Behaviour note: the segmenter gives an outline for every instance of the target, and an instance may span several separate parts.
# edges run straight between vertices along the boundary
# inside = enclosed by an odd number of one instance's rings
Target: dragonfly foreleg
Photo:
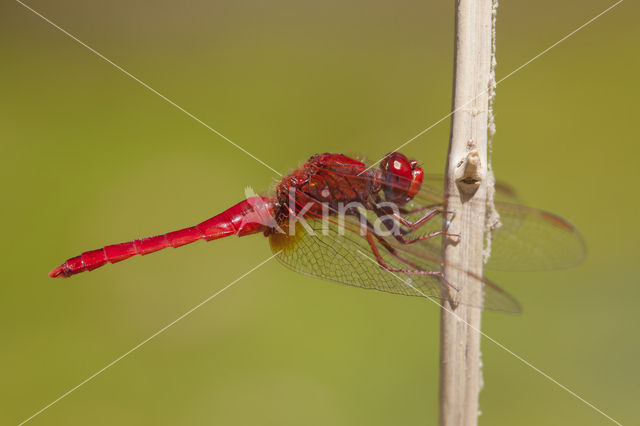
[[[413,214],[427,210],[431,210],[436,208],[437,207],[442,207],[442,203],[434,203],[436,204],[431,204],[408,210],[408,209],[403,208],[399,208],[399,213],[404,215]]]
[[[374,206],[374,211],[378,217],[382,220],[383,224],[391,231],[394,237],[399,243],[407,245],[411,244],[441,235],[456,237],[460,236],[457,234],[453,234],[440,230],[412,239],[406,239],[405,236],[413,232],[437,216],[443,213],[444,210],[432,208],[423,216],[419,219],[413,222],[405,218],[391,209],[386,207]],[[398,232],[394,232],[394,225],[393,220],[409,229],[403,229]],[[415,212],[420,211],[422,209],[414,209]],[[422,210],[426,210],[426,206]]]
[[[427,210],[431,210],[443,206],[443,202],[434,203],[425,205],[415,208],[411,209],[407,209],[403,207],[399,207],[398,210],[399,213],[405,215],[413,214]],[[385,201],[380,195],[376,194],[373,198],[374,203],[377,204],[381,203]]]

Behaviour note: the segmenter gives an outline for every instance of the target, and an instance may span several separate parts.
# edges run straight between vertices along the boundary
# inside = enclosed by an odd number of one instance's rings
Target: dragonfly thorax
[[[279,205],[289,213],[296,214],[300,213],[318,215],[335,212],[351,203],[357,203],[368,206],[370,194],[380,191],[381,186],[372,178],[373,172],[368,170],[364,163],[341,154],[324,153],[312,156],[302,167],[292,172],[279,183],[276,190]]]

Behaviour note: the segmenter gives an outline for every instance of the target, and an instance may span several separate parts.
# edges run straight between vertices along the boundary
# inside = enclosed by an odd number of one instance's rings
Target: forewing
[[[584,240],[578,230],[568,221],[552,213],[521,205],[496,201],[495,205],[499,215],[500,225],[492,231],[490,256],[485,268],[506,271],[540,271],[567,268],[577,265],[584,259],[586,251]],[[443,221],[441,216],[437,216],[406,237],[414,238],[443,230]],[[434,256],[441,252],[441,238],[432,238],[416,243],[424,250]],[[410,207],[414,209],[431,202],[431,194],[428,198],[420,197],[412,201]],[[414,221],[420,218],[420,213],[414,213],[408,216],[410,220]],[[453,219],[449,213],[443,213],[449,221]]]
[[[456,301],[461,304],[470,304],[462,291],[451,290],[455,283],[446,283],[437,275],[431,275],[391,272],[380,266],[366,239],[356,232],[360,223],[348,219],[344,229],[334,222],[323,227],[321,220],[306,220],[310,228],[309,232],[299,222],[294,236],[286,233],[275,233],[270,236],[270,243],[274,252],[278,253],[277,259],[286,266],[298,272],[352,286],[368,289],[373,289],[395,294],[441,299],[453,291]],[[484,279],[476,277],[477,285],[483,285],[485,290],[484,308],[488,309],[512,312],[520,312],[520,307],[515,299],[495,285]],[[398,254],[411,263],[419,265],[420,269],[427,271],[439,271],[441,267],[439,258],[424,254],[421,250],[412,250],[393,241],[387,240]],[[390,269],[413,270],[410,266],[382,247],[378,246],[379,254]]]
[[[502,201],[495,201],[495,205],[500,217],[501,225],[493,230],[491,252],[486,268],[490,269],[510,271],[534,271],[567,268],[575,265],[582,261],[586,252],[584,241],[578,230],[569,222],[555,214],[534,208]],[[427,175],[420,191],[404,208],[414,212],[404,215],[412,221],[417,220],[431,208],[443,208],[442,178],[437,175]],[[415,238],[443,230],[443,222],[456,219],[450,213],[444,212],[445,220],[441,216],[437,216],[406,236]],[[441,238],[431,238],[415,244],[428,256],[439,257],[441,246]],[[512,187],[504,183],[498,182],[496,190],[501,199],[514,199],[516,195]],[[353,180],[359,178],[377,185],[390,185],[386,182],[376,181],[374,175],[364,175],[360,177],[349,177]],[[486,203],[486,198],[477,197],[467,202]]]
[[[509,203],[495,203],[502,225],[493,231],[492,239],[491,254],[486,267],[497,270],[518,271],[547,270],[572,267],[581,262],[585,256],[586,251],[584,241],[581,235],[573,225],[564,219],[551,213],[537,209]]]

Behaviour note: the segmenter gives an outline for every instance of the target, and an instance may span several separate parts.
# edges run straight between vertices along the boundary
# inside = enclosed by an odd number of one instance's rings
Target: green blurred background
[[[197,244],[110,266],[63,281],[46,278],[48,270],[82,251],[192,225],[243,199],[244,187],[268,188],[277,176],[14,1],[6,1],[0,11],[2,100],[0,106],[2,221],[0,308],[0,424],[17,424],[269,256],[268,242],[260,236]],[[281,172],[289,171],[316,151],[363,153],[374,161],[446,114],[450,108],[453,35],[453,1],[351,2],[242,1],[32,1],[28,4]],[[428,301],[353,289],[294,274],[273,260],[31,421],[35,425],[207,425],[423,425],[437,422],[439,311]],[[524,202],[559,213],[576,223],[590,247],[587,261],[573,270],[546,273],[489,274],[523,302],[524,315],[484,314],[483,330],[624,424],[639,424],[640,378],[638,324],[638,157],[639,4],[627,1],[498,86],[494,166],[497,177],[517,187]],[[485,389],[481,392],[481,425],[606,425],[609,421],[485,339],[483,347]],[[605,0],[501,2],[498,23],[498,79],[505,75],[613,3]],[[403,150],[424,162],[425,170],[440,173],[444,166],[449,128],[446,120]]]

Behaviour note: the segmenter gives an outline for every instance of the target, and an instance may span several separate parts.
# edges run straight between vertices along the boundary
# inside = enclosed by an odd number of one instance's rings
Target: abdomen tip
[[[57,267],[48,273],[48,276],[53,278],[57,278],[58,277],[63,276],[63,269],[62,265]]]

